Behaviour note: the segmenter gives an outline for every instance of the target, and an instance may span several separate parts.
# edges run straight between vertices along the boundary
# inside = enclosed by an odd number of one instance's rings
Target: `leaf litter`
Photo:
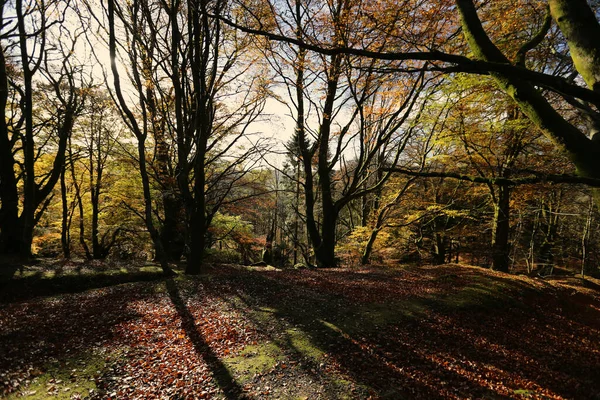
[[[126,284],[72,294],[37,298],[3,305],[0,309],[0,395],[46,398],[134,399],[255,398],[508,398],[583,399],[600,397],[600,341],[600,304],[598,285],[592,280],[545,280],[499,274],[477,268],[459,266],[317,270],[288,271],[248,270],[238,266],[215,265],[208,276]],[[93,384],[91,388],[81,384],[85,379]]]

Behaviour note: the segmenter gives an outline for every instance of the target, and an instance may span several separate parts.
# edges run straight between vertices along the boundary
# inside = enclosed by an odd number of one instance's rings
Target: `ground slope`
[[[162,279],[152,267],[115,269],[99,265],[57,267],[53,264],[27,267],[16,273],[0,290],[0,395],[9,398],[174,398],[276,398],[301,399],[368,398],[415,399],[450,398],[577,398],[600,398],[600,291],[596,281],[567,277],[544,279],[496,273],[478,268],[454,265],[419,267],[284,271],[223,265],[211,267],[206,276]],[[119,283],[141,278],[149,281]]]

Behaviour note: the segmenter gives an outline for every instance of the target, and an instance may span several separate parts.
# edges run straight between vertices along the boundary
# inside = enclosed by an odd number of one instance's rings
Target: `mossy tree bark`
[[[600,178],[600,141],[596,140],[594,123],[583,130],[567,121],[536,88],[532,83],[514,74],[503,72],[490,72],[499,88],[508,94],[519,106],[522,111],[558,149],[566,153],[576,166],[579,174],[585,177]],[[600,59],[599,54],[600,43],[597,39],[600,35],[592,33],[600,31],[600,26],[586,0],[554,0],[549,2],[552,16],[568,40],[568,44],[576,67],[590,88],[595,91],[600,91],[598,80],[600,76]],[[475,57],[480,60],[498,64],[512,64],[509,60],[491,40],[483,28],[472,0],[457,0],[463,33]]]

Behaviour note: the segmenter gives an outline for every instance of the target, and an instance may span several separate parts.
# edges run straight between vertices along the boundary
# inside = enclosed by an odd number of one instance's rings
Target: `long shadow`
[[[595,343],[600,325],[600,303],[596,297],[574,291],[570,293],[563,287],[552,285],[542,279],[537,281],[543,289],[525,281],[516,280],[508,275],[484,275],[467,272],[470,283],[466,288],[475,290],[480,305],[470,304],[466,307],[444,308],[444,314],[456,323],[445,326],[439,324],[432,327],[434,332],[431,336],[446,344],[448,353],[461,354],[466,350],[457,345],[466,340],[466,330],[472,330],[472,341],[479,337],[489,346],[472,346],[470,360],[494,365],[505,371],[519,371],[520,376],[567,397],[584,398],[590,397],[590,393],[600,393],[600,372],[596,369],[598,350],[581,344],[587,342]],[[578,282],[583,286],[593,290],[598,289],[594,282]],[[501,347],[504,351],[500,353],[493,347]],[[463,331],[454,328],[462,327]]]
[[[337,300],[320,293],[293,290],[293,288],[274,279],[256,274],[252,276],[243,273],[229,279],[236,282],[237,296],[247,305],[255,309],[264,307],[275,308],[274,318],[286,320],[308,337],[312,345],[329,355],[341,367],[341,371],[352,378],[356,383],[370,387],[378,398],[437,398],[444,396],[440,390],[445,390],[431,381],[439,377],[435,373],[451,376],[470,390],[462,395],[470,394],[482,398],[507,398],[492,390],[478,385],[450,371],[442,371],[439,365],[423,357],[417,344],[395,341],[393,349],[384,349],[399,355],[400,360],[391,360],[388,355],[377,349],[377,330],[369,331],[373,327],[363,326],[353,332],[345,322],[348,317],[344,308],[351,305],[345,302],[333,304]],[[275,340],[280,342],[282,347],[293,349],[294,345],[287,338]],[[316,363],[304,361],[307,372],[318,370]],[[411,370],[421,374],[426,380],[416,379],[409,374]],[[302,354],[295,350],[292,357],[298,357]],[[363,346],[369,343],[376,345],[368,349]],[[414,388],[419,394],[415,397]],[[252,285],[248,285],[249,281],[254,281]]]
[[[206,361],[213,374],[218,384],[228,399],[237,399],[244,398],[243,390],[231,375],[229,371],[208,344],[196,328],[195,319],[187,307],[181,296],[177,285],[173,279],[168,279],[166,282],[166,287],[170,297],[182,321],[182,326],[193,345],[196,352],[200,356]]]
[[[269,343],[272,343],[279,347],[284,355],[295,363],[294,370],[301,370],[303,374],[310,377],[315,383],[326,377],[322,370],[322,363],[296,347],[289,333],[281,334],[286,328],[282,326],[284,321],[292,322],[290,325],[307,335],[315,335],[310,337],[312,346],[321,350],[327,349],[330,350],[327,346],[318,345],[315,341],[320,340],[322,344],[324,335],[330,340],[326,343],[333,343],[339,340],[346,340],[336,332],[331,333],[325,332],[326,328],[324,326],[317,338],[314,329],[297,329],[303,325],[295,324],[297,320],[288,321],[289,316],[286,312],[278,310],[270,311],[275,321],[258,318],[252,313],[246,315],[252,322],[257,329],[267,338]],[[255,297],[250,298],[238,292],[236,295],[238,300],[242,303],[245,309],[254,309],[261,306],[257,305]],[[324,387],[324,394],[330,398],[338,398],[340,394],[336,392],[337,388]],[[228,301],[231,307],[235,308],[239,306],[238,301],[233,301],[231,296],[223,297],[223,300]],[[310,324],[311,323],[303,318],[301,322]]]
[[[105,345],[120,340],[120,333],[114,328],[121,324],[138,319],[141,314],[127,307],[128,303],[154,296],[153,291],[133,290],[127,287],[115,287],[114,290],[87,294],[83,293],[64,298],[53,299],[49,302],[42,298],[28,303],[10,304],[0,308],[0,364],[0,373],[12,374],[17,373],[21,376],[27,376],[26,368],[30,366],[38,371],[45,371],[64,366],[67,361],[77,361],[86,358]],[[0,381],[0,398],[5,388],[6,382]],[[102,353],[102,363],[106,361],[106,354]]]
[[[460,387],[476,397],[482,396],[503,397],[500,393],[479,385],[478,381],[445,369],[443,365],[422,356],[428,355],[459,360],[465,358],[474,363],[469,369],[491,366],[511,376],[521,375],[528,381],[537,383],[542,390],[551,390],[561,395],[585,398],[596,392],[598,375],[592,366],[595,352],[594,348],[585,349],[572,343],[553,342],[574,336],[592,344],[595,331],[564,323],[575,319],[557,296],[536,289],[527,284],[506,279],[490,277],[491,281],[506,281],[508,294],[522,294],[528,299],[527,305],[516,310],[501,301],[482,308],[474,304],[454,311],[432,303],[430,310],[441,319],[428,319],[417,318],[390,325],[398,338],[382,337],[387,343],[382,343],[376,333],[369,335],[367,327],[359,327],[356,337],[364,334],[365,340],[375,345],[375,353],[370,353],[349,338],[355,328],[344,324],[343,304],[336,306],[326,303],[338,300],[322,290],[296,290],[291,281],[281,280],[279,275],[266,273],[240,273],[227,278],[237,290],[237,294],[250,306],[275,308],[274,316],[288,321],[308,335],[313,344],[337,358],[342,368],[359,383],[367,384],[377,391],[379,396],[385,397],[392,382],[396,382],[398,396],[409,383],[419,388],[420,393],[434,398],[441,395],[432,389],[445,390],[444,376],[461,383]],[[429,383],[424,387],[421,382],[413,382],[401,372],[402,368],[419,372]],[[341,330],[332,330],[320,321],[335,323]],[[380,365],[376,374],[370,372],[368,365]],[[482,283],[475,280],[475,289],[483,290]],[[510,357],[519,354],[528,356],[521,360]],[[582,387],[572,387],[574,381],[579,381]],[[523,329],[529,331],[529,335],[522,335]],[[407,397],[412,398],[411,393],[406,393]],[[440,327],[438,321],[445,321]],[[526,342],[522,336],[530,338]],[[400,369],[390,369],[394,365]]]
[[[14,277],[17,271],[23,271],[24,265],[20,263],[8,258],[0,256],[0,286],[9,281]]]

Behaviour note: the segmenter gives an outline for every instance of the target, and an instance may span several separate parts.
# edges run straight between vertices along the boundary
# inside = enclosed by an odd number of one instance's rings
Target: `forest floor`
[[[273,268],[251,268],[229,265],[214,265],[198,277],[163,278],[155,265],[127,266],[43,261],[4,272],[0,287],[0,398],[64,399],[176,399],[209,398],[296,399],[387,398],[391,399],[478,398],[600,399],[600,281],[569,276],[535,278],[497,273],[479,268],[456,265],[387,268],[280,271]]]

